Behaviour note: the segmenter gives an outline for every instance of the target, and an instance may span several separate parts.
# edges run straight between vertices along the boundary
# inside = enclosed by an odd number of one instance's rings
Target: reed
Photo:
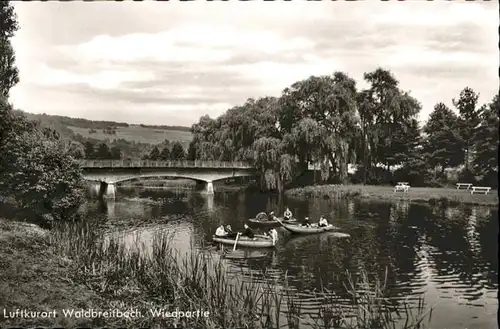
[[[345,287],[351,296],[350,307],[340,306],[334,293],[324,289],[316,294],[324,301],[316,317],[305,315],[300,300],[289,285],[286,275],[277,285],[270,280],[258,281],[252,278],[242,280],[242,275],[230,275],[226,268],[227,264],[217,254],[200,251],[193,246],[190,252],[181,254],[172,246],[172,234],[159,234],[155,236],[149,249],[137,241],[131,248],[127,248],[117,239],[105,239],[88,224],[76,225],[62,224],[51,235],[51,243],[59,254],[73,260],[75,279],[84,283],[115,307],[125,309],[138,308],[144,316],[137,319],[118,319],[105,325],[137,325],[150,327],[163,326],[221,328],[298,328],[304,326],[311,328],[397,328],[420,328],[428,314],[423,311],[423,301],[419,306],[416,317],[412,317],[409,305],[395,306],[384,296],[385,283],[381,281],[370,283],[365,272],[356,281],[349,279]],[[208,317],[190,317],[165,318],[149,316],[150,309],[199,310],[210,312]]]

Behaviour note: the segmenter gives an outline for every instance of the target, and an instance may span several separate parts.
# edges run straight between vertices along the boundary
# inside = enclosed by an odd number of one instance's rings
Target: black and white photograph
[[[499,1],[172,1],[0,1],[0,328],[42,328],[379,329],[498,329],[498,220],[499,86]]]

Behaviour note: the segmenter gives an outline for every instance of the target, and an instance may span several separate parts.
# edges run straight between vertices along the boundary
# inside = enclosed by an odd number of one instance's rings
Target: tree
[[[427,135],[427,142],[425,151],[429,153],[429,165],[433,168],[439,165],[441,174],[444,174],[445,169],[451,167],[455,167],[463,163],[464,158],[464,154],[459,130],[460,124],[458,116],[450,109],[442,103],[435,104],[434,110],[430,115],[428,120],[423,130]]]
[[[275,189],[282,193],[287,182],[290,182],[293,178],[296,171],[295,165],[296,167],[295,157],[283,152],[286,146],[283,141],[273,137],[262,137],[255,141],[253,145],[255,165],[260,174],[261,186],[270,189]]]
[[[105,142],[101,142],[97,147],[97,149],[95,152],[95,157],[96,159],[107,160],[111,159],[111,153],[109,147]]]
[[[312,158],[321,159],[322,165],[322,178],[326,181],[330,176],[330,165],[334,173],[338,173],[340,180],[346,179],[347,175],[348,163],[354,162],[355,156],[353,140],[356,135],[358,120],[356,113],[356,90],[355,81],[342,72],[336,72],[331,76],[311,77],[305,80],[294,83],[291,87],[284,89],[279,108],[278,120],[283,139],[285,133],[290,133],[296,141],[296,149],[292,155],[297,157],[299,166],[298,175],[307,169],[307,162]],[[316,132],[322,135],[310,139],[311,128],[316,127],[320,129]],[[320,143],[315,145],[314,149],[310,148],[311,140],[321,139]],[[302,120],[308,118],[307,122]]]
[[[115,160],[121,160],[123,155],[123,153],[120,147],[116,146],[112,146],[110,150],[110,159]]]
[[[160,153],[159,149],[157,145],[155,145],[149,154],[148,159],[151,160],[155,161],[159,160],[160,154]]]
[[[41,127],[39,123],[30,121],[22,114],[15,114],[8,101],[9,89],[18,82],[18,74],[14,64],[14,54],[9,40],[17,29],[17,23],[13,8],[8,1],[2,1],[0,5],[0,172],[0,191],[4,191],[14,198],[20,211],[34,216],[45,224],[49,224],[54,220],[71,220],[83,198],[83,180],[80,167],[73,156],[67,152],[58,133],[53,130]]]
[[[29,121],[23,116],[13,115],[7,103],[3,100],[0,104],[2,119],[6,118],[7,125],[3,126],[2,137],[0,144],[0,191],[7,191],[15,200],[20,210],[29,217],[33,216],[44,224],[50,224],[54,220],[70,220],[83,200],[83,180],[80,167],[73,156],[66,150],[61,140],[57,139],[55,134],[49,133],[37,124]]]
[[[84,148],[85,154],[87,159],[94,159],[96,158],[95,149],[95,144],[88,140],[84,142]]]
[[[159,160],[163,161],[167,161],[170,160],[170,150],[168,146],[165,146],[160,153],[159,158]]]
[[[474,158],[472,162],[473,168],[476,173],[481,176],[483,181],[491,186],[497,187],[498,181],[498,164],[499,126],[500,104],[499,94],[497,94],[489,105],[484,107],[481,116],[481,123],[474,133],[472,144],[474,148]]]
[[[364,148],[369,149],[371,163],[367,163],[370,168],[373,164],[384,163],[389,171],[392,166],[402,164],[410,151],[406,141],[412,138],[413,132],[408,128],[412,127],[412,122],[417,116],[421,108],[420,103],[407,92],[403,92],[398,88],[399,83],[390,71],[379,68],[374,71],[369,73],[365,73],[365,79],[371,86],[358,97],[358,101],[362,106],[360,113],[364,138],[366,144]]]
[[[85,150],[84,145],[83,145],[79,142],[74,141],[70,141],[67,145],[67,149],[66,150],[68,153],[70,155],[76,159],[84,159],[85,157]]]
[[[181,143],[177,141],[172,144],[172,147],[170,155],[171,160],[177,161],[180,160],[184,160],[186,155],[183,147]]]
[[[458,100],[453,99],[453,104],[458,110],[460,115],[459,126],[460,135],[463,141],[463,146],[465,157],[465,170],[467,171],[469,167],[471,148],[473,145],[472,139],[476,129],[480,123],[481,119],[481,109],[477,108],[479,96],[473,89],[466,87],[460,93]]]
[[[193,139],[189,144],[187,154],[187,160],[193,161],[197,159],[197,140]]]
[[[15,66],[15,55],[11,44],[10,39],[18,29],[17,17],[14,12],[14,8],[9,1],[1,1],[0,4],[0,95],[2,95],[8,99],[10,90],[19,81],[18,70]]]

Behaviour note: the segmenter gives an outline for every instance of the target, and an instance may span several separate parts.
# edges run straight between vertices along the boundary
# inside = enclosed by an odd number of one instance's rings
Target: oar
[[[276,217],[276,219],[283,227],[284,225],[284,223],[278,218],[280,217]]]
[[[241,233],[237,233],[237,236],[233,247],[233,251],[237,250],[236,249],[237,243],[239,236]]]

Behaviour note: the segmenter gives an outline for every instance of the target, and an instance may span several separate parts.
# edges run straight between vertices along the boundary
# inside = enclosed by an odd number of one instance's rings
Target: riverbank
[[[394,193],[393,187],[389,186],[353,185],[318,185],[314,186],[308,186],[301,188],[296,188],[285,191],[286,196],[294,198],[319,198],[330,199],[355,198],[378,201],[398,201],[405,200],[410,202],[436,204],[447,206],[454,206],[462,204],[488,206],[498,206],[499,202],[496,190],[492,191],[486,195],[482,194],[475,194],[471,195],[470,192],[464,189],[459,190],[451,188],[411,187],[408,193],[398,192]]]
[[[60,317],[53,319],[7,319],[0,317],[0,326],[136,326],[153,328],[172,326],[217,328],[240,327],[251,324],[253,328],[267,328],[285,324],[290,328],[298,328],[297,319],[301,318],[301,307],[290,299],[290,291],[251,282],[240,282],[228,277],[223,263],[209,255],[195,251],[180,259],[169,243],[169,236],[154,236],[151,255],[137,248],[126,252],[124,245],[114,240],[105,242],[89,225],[62,225],[51,232],[29,225],[0,219],[0,303],[8,310],[50,311],[55,310],[61,315],[63,309],[92,309],[96,311],[117,309],[121,311],[136,310],[143,315],[137,318],[117,319]],[[361,275],[358,279],[347,282],[346,288],[354,297],[348,317],[344,317],[344,312],[331,296],[324,294],[326,310],[330,316],[310,325],[311,328],[327,327],[364,328],[376,323],[381,328],[389,328],[392,321],[393,306],[382,302],[384,282],[370,281],[366,275]],[[185,311],[201,310],[207,317],[169,317],[153,316],[150,310]],[[412,324],[403,328],[417,328],[417,323],[426,318],[422,310],[411,313],[403,314]],[[366,308],[374,310],[367,314]]]
[[[0,304],[7,312],[16,310],[41,311],[61,310],[70,307],[100,308],[104,306],[103,300],[83,284],[74,282],[72,278],[74,270],[72,261],[56,254],[49,241],[49,232],[31,224],[21,223],[0,219]],[[79,325],[90,326],[97,325],[89,319],[76,319],[60,317],[31,319],[25,318],[5,319],[2,309],[0,316],[0,327],[57,326],[66,327]]]

